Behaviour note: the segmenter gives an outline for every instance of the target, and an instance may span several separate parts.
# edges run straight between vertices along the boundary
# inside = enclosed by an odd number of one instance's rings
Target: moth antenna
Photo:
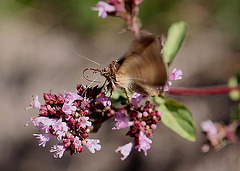
[[[92,60],[86,57],[79,54],[75,54],[75,55],[83,58],[89,61],[94,63],[99,66],[103,67],[105,67],[95,61]]]
[[[101,81],[96,81],[96,78],[94,81],[90,80],[85,76],[85,72],[89,70],[93,70],[96,74],[96,72],[100,72],[100,70],[99,69],[87,68],[83,70],[83,75],[84,79],[88,80],[86,81],[95,82],[99,82]]]

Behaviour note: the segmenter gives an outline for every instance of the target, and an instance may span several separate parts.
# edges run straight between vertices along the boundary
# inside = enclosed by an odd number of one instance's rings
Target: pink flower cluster
[[[219,150],[229,143],[233,143],[237,141],[237,137],[235,134],[236,129],[238,125],[238,123],[236,122],[232,122],[231,124],[227,125],[217,122],[213,122],[210,120],[206,120],[201,123],[201,127],[202,131],[206,134],[206,139],[207,137],[208,142],[203,145],[201,150],[203,151],[201,152],[207,152],[210,150],[210,146],[213,146],[215,150]]]
[[[57,95],[49,93],[44,93],[45,104],[41,105],[41,104],[38,100],[38,95],[30,104],[30,108],[34,108],[39,109],[39,117],[32,117],[29,122],[32,122],[38,131],[42,131],[45,133],[37,134],[33,134],[37,138],[39,142],[39,146],[45,147],[46,143],[53,137],[55,136],[60,143],[53,146],[50,152],[54,153],[54,158],[61,158],[65,151],[70,151],[71,154],[78,153],[83,151],[83,146],[87,147],[91,153],[95,153],[95,150],[100,150],[101,148],[100,141],[96,139],[88,139],[89,133],[95,129],[95,122],[97,121],[99,127],[100,122],[97,118],[102,117],[106,120],[114,116],[115,112],[110,107],[111,103],[109,100],[101,90],[101,89],[96,87],[92,88],[86,88],[81,85],[77,85],[77,92],[68,92],[64,95],[60,94]]]
[[[140,152],[140,151],[144,151],[145,157],[147,154],[147,149],[148,151],[151,147],[150,143],[152,143],[151,139],[148,138],[152,136],[152,135],[157,127],[156,124],[160,121],[161,117],[160,118],[161,112],[156,110],[155,111],[155,106],[151,105],[149,101],[146,102],[145,105],[138,106],[139,102],[143,99],[142,95],[135,93],[134,92],[133,97],[131,102],[134,106],[127,106],[115,114],[117,114],[114,120],[115,120],[115,127],[112,129],[119,129],[129,127],[130,129],[127,134],[128,136],[132,137],[133,141],[123,146],[117,147],[116,152],[120,151],[123,156],[120,160],[125,160],[128,156],[132,150],[133,146]],[[128,114],[130,115],[126,115],[126,111]]]
[[[182,79],[182,75],[183,73],[181,69],[174,68],[172,72],[169,77],[169,81],[167,83],[164,88],[164,91],[168,91],[170,86],[172,85],[172,81],[177,80],[181,80]]]
[[[140,25],[137,21],[138,19],[139,5],[145,0],[108,0],[104,1],[99,1],[96,5],[96,7],[92,7],[92,10],[98,11],[98,16],[106,19],[107,15],[119,17],[123,19],[128,26],[128,29],[132,31],[136,34],[139,32],[141,26]]]
[[[96,6],[98,7],[92,7],[92,10],[98,11],[98,17],[106,18],[107,17],[107,13],[115,12],[116,10],[115,6],[111,5],[106,2],[102,1],[99,1]]]
[[[115,152],[121,152],[123,156],[122,160],[126,159],[133,147],[139,151],[143,151],[146,157],[148,151],[151,147],[152,140],[150,138],[153,134],[155,129],[157,128],[156,124],[161,120],[161,112],[156,110],[154,105],[151,105],[149,101],[143,102],[144,97],[140,94],[134,92],[130,104],[125,105],[119,109],[111,106],[111,101],[105,95],[100,88],[96,87],[88,88],[78,84],[76,92],[65,92],[65,95],[59,94],[57,95],[49,93],[44,93],[43,95],[45,103],[41,104],[38,99],[38,95],[30,104],[30,108],[35,108],[39,110],[39,116],[31,118],[29,122],[33,123],[33,124],[37,130],[44,133],[33,134],[38,140],[39,146],[45,147],[47,142],[54,136],[60,142],[57,144],[52,146],[50,152],[52,152],[55,158],[61,158],[65,151],[70,151],[70,154],[78,153],[82,152],[84,146],[88,148],[91,153],[95,153],[95,150],[101,150],[100,140],[96,139],[89,139],[89,133],[96,132],[100,128],[102,123],[109,119],[114,117],[115,125],[113,129],[114,130],[125,128],[129,128],[127,135],[133,138],[131,142],[123,146],[117,148]]]
[[[115,125],[114,130],[116,129],[129,128],[127,135],[132,137],[133,141],[125,145],[117,148],[116,152],[120,151],[125,156],[120,159],[124,160],[130,153],[134,146],[139,151],[144,151],[145,156],[151,147],[152,141],[148,138],[152,136],[157,126],[156,125],[160,120],[161,112],[157,111],[153,105],[152,106],[148,100],[144,105],[139,105],[143,97],[141,94],[133,93],[131,104],[129,104],[120,109],[111,109],[111,102],[98,87],[88,88],[78,84],[76,92],[68,92],[64,95],[60,94],[57,95],[49,93],[44,93],[45,104],[42,105],[39,101],[37,96],[30,104],[30,108],[34,108],[39,109],[39,117],[32,117],[29,122],[33,123],[36,129],[45,133],[33,134],[38,140],[39,146],[45,147],[47,142],[53,137],[55,136],[60,143],[52,146],[50,152],[53,152],[55,158],[61,158],[65,151],[70,151],[71,154],[83,152],[83,146],[87,147],[91,153],[95,153],[95,150],[100,150],[101,148],[100,141],[96,139],[89,139],[88,137],[90,132],[94,132],[98,130],[103,122],[110,118],[114,117]]]

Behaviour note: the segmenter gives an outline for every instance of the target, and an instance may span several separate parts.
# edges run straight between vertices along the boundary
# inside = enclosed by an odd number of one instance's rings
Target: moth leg
[[[128,96],[129,92],[127,88],[123,88],[125,92],[127,99],[128,103],[131,104],[130,101],[130,97]]]
[[[110,99],[113,93],[113,89],[111,87],[110,92],[110,94],[109,99]]]
[[[110,93],[109,99],[110,99],[113,93],[113,88],[112,84],[108,83],[110,84],[107,84],[106,88],[105,86],[105,91],[107,92],[106,95],[109,91]]]
[[[109,95],[108,99],[109,101],[113,93],[113,87],[112,89],[110,85],[109,87],[109,84],[106,86],[110,88],[107,88],[107,91],[110,91],[110,97]],[[104,114],[108,108],[108,104],[107,107],[106,105],[102,111],[102,116],[104,116]],[[107,94],[106,92],[105,94]]]

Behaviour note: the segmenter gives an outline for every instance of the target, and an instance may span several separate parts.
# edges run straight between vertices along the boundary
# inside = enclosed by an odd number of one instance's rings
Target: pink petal
[[[55,154],[53,154],[55,158],[61,158],[63,155],[66,149],[64,146],[64,144],[56,144],[58,145],[54,145],[54,146],[50,148],[53,148],[49,151],[53,153]]]
[[[134,107],[137,108],[138,103],[143,99],[143,96],[141,94],[134,92],[132,98],[131,102]]]
[[[133,145],[133,143],[131,142],[123,146],[119,146],[115,151],[116,153],[120,151],[120,153],[124,156],[122,157],[121,158],[122,161],[126,159],[129,155],[132,149]]]
[[[40,109],[41,105],[40,101],[39,103],[38,95],[37,94],[34,100],[33,98],[33,101],[29,103],[30,107],[26,108],[27,109],[33,108]],[[26,99],[28,100],[27,97]]]
[[[48,142],[53,135],[51,134],[34,134],[32,135],[36,136],[37,139],[39,139],[38,143],[39,141],[39,146],[41,146],[45,147],[47,142]]]
[[[110,98],[104,95],[106,94],[102,93],[96,100],[97,102],[101,102],[104,106],[108,106],[106,105],[111,106],[111,101],[108,99]]]
[[[210,120],[205,120],[207,121],[203,121],[200,126],[201,126],[202,131],[207,133],[208,138],[211,140],[215,139],[216,138],[218,133],[217,130],[217,129],[214,123]]]
[[[142,151],[144,151],[144,155],[147,156],[147,149],[148,151],[151,147],[152,140],[150,140],[141,130],[139,138],[139,145],[138,145],[134,147],[138,149],[138,151],[144,150]]]
[[[79,137],[75,137],[73,143],[75,146],[75,148],[79,148],[77,147],[81,146],[82,142],[81,144],[81,140],[79,140]]]
[[[95,153],[95,150],[99,150],[98,151],[101,149],[101,145],[97,143],[100,143],[100,140],[96,139],[86,139],[86,145],[85,145],[89,150],[91,153]]]
[[[78,119],[78,122],[80,122],[80,127],[85,128],[87,127],[85,126],[91,126],[92,124],[89,120],[88,122],[89,117],[83,117],[85,116],[81,117]]]
[[[113,12],[115,11],[115,7],[103,1],[99,1],[96,6],[98,7],[93,7],[92,10],[99,11],[98,14],[99,17],[106,18],[107,16],[107,12]]]

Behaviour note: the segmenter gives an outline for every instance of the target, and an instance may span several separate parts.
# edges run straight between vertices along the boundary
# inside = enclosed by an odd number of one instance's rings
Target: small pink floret
[[[217,130],[217,129],[214,123],[210,120],[205,120],[207,121],[203,121],[200,126],[201,126],[202,131],[207,133],[207,137],[211,140],[215,139],[216,138],[218,133]]]
[[[183,74],[182,70],[179,69],[179,70],[176,68],[175,67],[169,77],[169,80],[178,80],[182,79],[182,74]]]
[[[141,130],[139,138],[139,145],[135,146],[136,150],[137,148],[139,152],[142,150],[144,151],[144,155],[147,156],[147,149],[148,151],[151,147],[152,140],[150,140]]]
[[[138,103],[143,99],[143,96],[140,94],[136,92],[134,92],[132,98],[131,103],[136,109],[138,107]]]
[[[165,93],[167,91],[169,91],[170,87],[172,84],[172,82],[171,81],[167,81],[166,86],[165,84],[164,89]]]
[[[68,126],[67,126],[66,122],[62,122],[62,118],[61,118],[56,122],[54,122],[56,123],[52,125],[53,130],[54,128],[54,132],[57,136],[57,139],[60,140],[62,140],[62,137],[66,134],[68,130]]]
[[[126,115],[125,113],[120,112],[116,112],[116,116],[114,120],[115,122],[115,126],[111,129],[113,130],[125,128],[133,125],[134,124],[131,120],[130,122],[129,119]]]
[[[76,149],[80,146],[82,145],[80,144],[82,144],[80,139],[78,139],[80,138],[76,136],[74,139],[73,144],[74,144]]]
[[[87,127],[85,126],[91,126],[92,124],[89,120],[88,122],[89,118],[90,117],[88,117],[82,116],[84,117],[80,117],[78,120],[79,123],[80,121],[80,127],[85,128]]]
[[[106,18],[107,16],[107,12],[113,12],[115,11],[115,7],[103,1],[99,1],[96,6],[98,7],[92,7],[92,10],[98,11],[98,17]]]
[[[145,111],[144,113],[143,111],[143,116],[146,117],[148,117],[148,113]]]
[[[66,101],[63,105],[62,110],[63,112],[69,115],[73,113],[71,112],[75,112],[77,108],[75,108],[77,107],[72,105],[74,104],[67,102],[66,104]]]
[[[84,98],[81,103],[81,108],[83,108],[83,109],[92,101],[88,98],[84,97]]]
[[[101,102],[104,106],[111,106],[111,101],[108,99],[110,98],[104,95],[106,94],[102,93],[96,100],[97,102]]]
[[[120,151],[120,153],[124,156],[122,157],[121,158],[122,161],[126,159],[129,155],[132,149],[133,145],[133,143],[131,142],[123,146],[119,146],[115,151],[116,153]]]
[[[27,108],[26,109],[26,110],[32,108],[40,109],[41,105],[40,101],[39,103],[38,94],[37,96],[36,94],[35,99],[33,99],[33,101],[28,104],[31,105]],[[27,98],[26,99],[29,101]]]
[[[49,151],[53,153],[55,154],[53,154],[55,158],[61,158],[63,155],[66,149],[64,146],[63,142],[62,144],[58,144],[53,146],[54,147],[50,147],[53,148]]]
[[[47,142],[48,142],[53,135],[51,134],[34,134],[33,135],[37,137],[35,138],[39,139],[38,142],[39,142],[39,146],[41,146],[45,147]]]
[[[151,124],[151,127],[150,125],[151,129],[155,130],[157,127],[157,125],[155,124]]]
[[[65,100],[69,101],[82,100],[83,98],[76,93],[72,92],[68,92],[68,94],[66,94],[65,99]]]
[[[98,151],[101,149],[101,145],[97,143],[100,143],[100,140],[96,139],[86,139],[86,144],[85,145],[89,150],[91,153],[95,153],[95,150],[99,150]]]

